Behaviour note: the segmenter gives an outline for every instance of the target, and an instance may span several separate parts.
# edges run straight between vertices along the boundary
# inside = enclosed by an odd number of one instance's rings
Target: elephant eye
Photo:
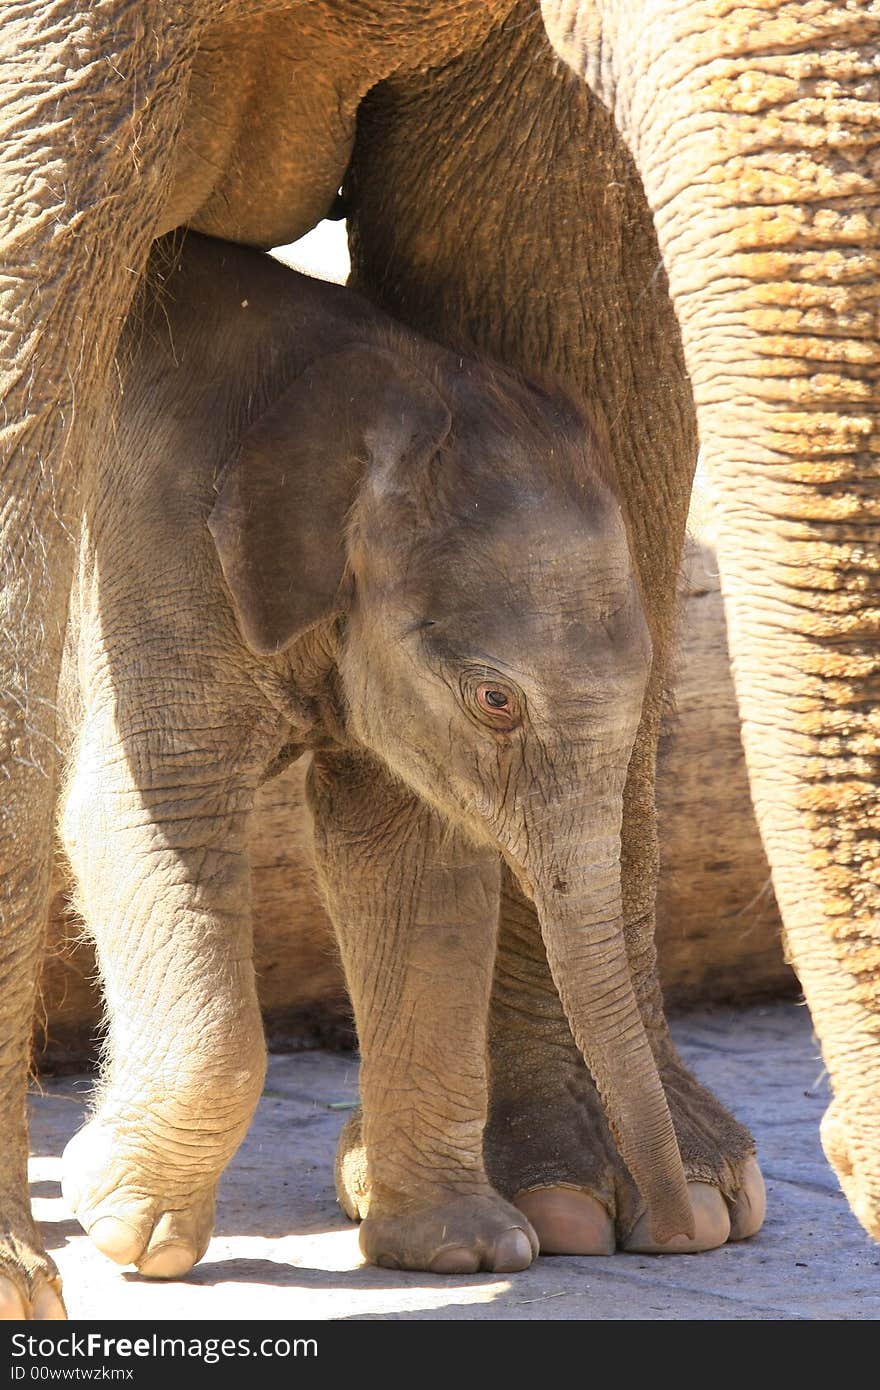
[[[478,703],[489,712],[506,709],[509,704],[509,697],[501,690],[484,686],[479,687],[477,693]]]
[[[462,693],[469,711],[483,725],[500,732],[512,732],[521,722],[522,702],[516,690],[500,678],[477,680],[467,676],[462,682]]]

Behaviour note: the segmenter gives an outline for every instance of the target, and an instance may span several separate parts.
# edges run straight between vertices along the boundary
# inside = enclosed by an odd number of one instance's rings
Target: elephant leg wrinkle
[[[361,1220],[360,1249],[377,1265],[450,1274],[525,1269],[540,1245],[606,1246],[629,1237],[699,1248],[728,1235],[718,1212],[709,1232],[707,1202],[724,1208],[718,1154],[695,1171],[696,1118],[681,1115],[642,957],[633,945],[622,852],[626,785],[655,650],[603,427],[563,393],[416,335],[349,290],[309,280],[256,253],[193,235],[155,254],[162,289],[142,304],[124,342],[125,388],[95,486],[87,491],[65,678],[70,727],[60,823],[81,913],[94,939],[108,1007],[107,1063],[92,1118],[65,1151],[64,1194],[99,1250],[153,1278],[177,1278],[203,1256],[211,1235],[217,1179],[245,1133],[263,1082],[265,1055],[253,970],[247,842],[256,787],[287,750],[312,750],[308,787],[318,879],[336,934],[361,1042],[362,1155],[339,1155],[342,1204]],[[525,957],[518,1000],[505,993],[515,950]],[[531,895],[512,926],[508,878]],[[511,1089],[506,1057],[516,1055],[526,1091]],[[738,1174],[727,1164],[725,1195],[736,1196]]]
[[[538,1240],[524,1216],[492,1190],[483,1169],[481,1136],[486,1104],[485,1035],[498,888],[498,866],[493,856],[454,834],[362,758],[318,756],[309,782],[320,881],[336,928],[356,1016],[361,1049],[361,1092],[365,1114],[349,1127],[352,1157],[340,1157],[336,1175],[343,1206],[362,1219],[360,1243],[366,1258],[384,1267],[427,1269],[436,1273],[512,1272],[525,1268],[538,1252]],[[374,1006],[379,990],[383,998],[382,1014]]]
[[[0,1312],[47,1318],[62,1310],[57,1275],[28,1212],[24,1118],[29,1034],[50,871],[56,745],[70,751],[68,801],[80,892],[101,953],[111,1019],[111,1070],[73,1186],[87,1222],[116,1250],[128,1222],[165,1272],[201,1248],[213,1180],[246,1125],[262,1068],[248,934],[246,825],[254,783],[285,744],[365,754],[445,824],[516,871],[541,900],[540,928],[563,1008],[510,973],[505,917],[492,1000],[488,1076],[470,1064],[448,1161],[483,1235],[453,1248],[509,1264],[504,1230],[530,1233],[498,1200],[555,1189],[547,1231],[581,1189],[614,1218],[616,1243],[640,1239],[641,1190],[661,1231],[678,1229],[711,1189],[728,1207],[731,1239],[757,1229],[764,1204],[750,1137],[683,1070],[666,1033],[651,940],[657,857],[653,763],[674,632],[676,578],[699,433],[723,513],[719,547],[749,774],[788,941],[836,1092],[821,1135],[851,1206],[870,1234],[880,1235],[880,1054],[877,1023],[876,702],[876,411],[876,12],[871,4],[788,0],[748,7],[662,0],[462,0],[454,5],[286,5],[57,2],[6,6],[2,36],[16,68],[6,121],[0,259],[4,267],[0,629],[0,851],[4,921],[0,1114],[10,1136],[0,1186]],[[185,1231],[161,1227],[169,1207],[104,1209],[117,1144],[123,1188],[138,1164],[126,1117],[143,1118],[150,1040],[178,1026],[194,1064],[177,1111],[163,1100],[161,1149],[177,1182],[193,1112],[208,1118]],[[304,233],[327,211],[343,174],[356,295],[305,289],[230,243],[268,246]],[[559,711],[589,708],[611,777],[593,806],[573,809],[572,735]],[[587,1008],[609,963],[597,924],[615,921],[613,1005],[625,987],[632,1053],[609,1046],[608,1011]],[[423,1097],[406,1183],[432,1168],[438,1103],[423,1049],[410,1088]],[[85,522],[72,606],[69,737],[54,726],[72,550]],[[220,250],[157,255],[138,294],[152,240],[184,223],[229,240]],[[361,1018],[382,1018],[387,960],[355,967]],[[606,866],[586,889],[559,846],[601,838]],[[481,1086],[487,1092],[486,1166],[502,1199],[486,1195],[471,1130]],[[426,924],[423,901],[408,903],[405,958],[420,971]],[[610,422],[605,472],[583,431],[585,401]],[[433,1248],[425,1226],[415,1249],[398,1229],[382,1256],[417,1261]],[[374,1200],[389,1214],[401,1175],[378,1166]],[[128,879],[101,862],[117,835]],[[125,727],[106,712],[139,687]],[[88,113],[84,139],[51,112]],[[137,881],[151,901],[140,931],[132,903]],[[566,642],[553,642],[546,614],[565,615]],[[184,1005],[184,980],[213,984]],[[371,1104],[362,1137],[372,1166]]]
[[[657,742],[672,663],[677,620],[676,589],[698,441],[692,391],[651,214],[637,170],[608,109],[549,52],[539,16],[525,5],[474,54],[464,54],[437,74],[403,74],[373,91],[362,106],[347,187],[354,281],[391,312],[429,334],[466,333],[486,352],[529,371],[539,357],[576,400],[598,401],[613,426],[613,474],[629,528],[653,645],[653,659],[626,781],[621,832],[623,918],[630,975],[661,1074],[688,1183],[706,1183],[717,1192],[698,1244],[709,1243],[725,1230],[722,1206],[738,1206],[755,1146],[747,1132],[706,1090],[687,1084],[666,1031],[652,936],[658,853],[654,784]],[[527,948],[511,940],[509,908],[504,904],[490,1023],[490,1107],[486,1135],[486,1167],[495,1186],[512,1200],[533,1189],[550,1197],[529,1197],[530,1220],[545,1205],[547,1244],[560,1243],[561,1212],[583,1221],[583,1248],[605,1250],[611,1240],[602,1212],[613,1221],[615,1245],[623,1245],[645,1210],[637,1188],[621,1161],[591,1076],[575,1046],[547,966],[537,918],[530,912]],[[484,131],[529,129],[530,141],[481,146]],[[540,244],[547,253],[547,274],[535,281],[533,247]],[[523,953],[543,962],[537,986]],[[513,199],[497,197],[498,186],[517,191]],[[429,191],[430,230],[422,214]]]

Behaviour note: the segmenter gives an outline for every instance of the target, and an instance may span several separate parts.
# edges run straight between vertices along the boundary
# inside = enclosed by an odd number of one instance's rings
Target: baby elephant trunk
[[[605,843],[601,863],[590,862],[565,875],[553,874],[554,890],[534,893],[550,969],[574,1037],[594,1079],[619,1149],[648,1207],[654,1239],[664,1243],[676,1235],[694,1236],[694,1221],[681,1158],[664,1091],[634,993],[625,946],[621,900],[619,839]],[[601,842],[593,841],[589,849],[596,850]]]

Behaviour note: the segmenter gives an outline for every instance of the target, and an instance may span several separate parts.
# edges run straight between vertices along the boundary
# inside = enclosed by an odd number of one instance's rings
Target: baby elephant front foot
[[[117,1264],[135,1266],[143,1276],[164,1279],[181,1278],[203,1257],[213,1230],[215,1190],[218,1174],[212,1170],[207,1183],[177,1178],[157,1155],[146,1155],[121,1141],[116,1130],[95,1119],[75,1135],[64,1151],[63,1193],[67,1204],[98,1249]]]
[[[412,1201],[398,1213],[379,1212],[371,1191],[362,1131],[362,1114],[358,1110],[348,1119],[341,1132],[337,1148],[335,1174],[338,1201],[351,1220],[361,1221],[360,1248],[367,1261],[384,1267],[463,1275],[483,1271],[513,1273],[527,1268],[540,1251],[537,1235],[527,1217],[486,1183],[483,1191],[461,1194],[442,1190],[434,1201]]]
[[[469,1275],[482,1271],[512,1273],[526,1269],[538,1254],[538,1239],[524,1214],[489,1189],[485,1193],[455,1196],[450,1194],[435,1205],[412,1205],[397,1215],[372,1214],[362,1222],[359,1247],[367,1260],[384,1268],[415,1270],[447,1275]]]

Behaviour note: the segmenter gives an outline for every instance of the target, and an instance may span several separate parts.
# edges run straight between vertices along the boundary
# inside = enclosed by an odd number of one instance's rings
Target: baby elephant
[[[254,980],[249,913],[248,820],[257,784],[306,750],[314,751],[309,790],[319,879],[337,934],[360,1037],[365,1178],[339,1164],[342,1204],[360,1218],[363,1254],[382,1265],[449,1273],[526,1268],[539,1249],[530,1221],[490,1186],[482,1156],[487,1107],[487,1025],[503,864],[536,907],[554,982],[658,1241],[694,1230],[687,1188],[668,1108],[631,984],[622,926],[619,850],[623,787],[649,669],[650,645],[619,507],[606,479],[606,450],[572,406],[496,367],[457,355],[401,329],[349,290],[308,280],[255,253],[193,236],[153,257],[154,293],[129,331],[114,439],[87,507],[64,677],[70,748],[61,824],[83,915],[97,946],[108,1006],[107,1068],[94,1116],[66,1150],[65,1195],[99,1249],[151,1276],[179,1276],[204,1254],[211,1231],[216,1180],[245,1133],[264,1080],[264,1045]]]

